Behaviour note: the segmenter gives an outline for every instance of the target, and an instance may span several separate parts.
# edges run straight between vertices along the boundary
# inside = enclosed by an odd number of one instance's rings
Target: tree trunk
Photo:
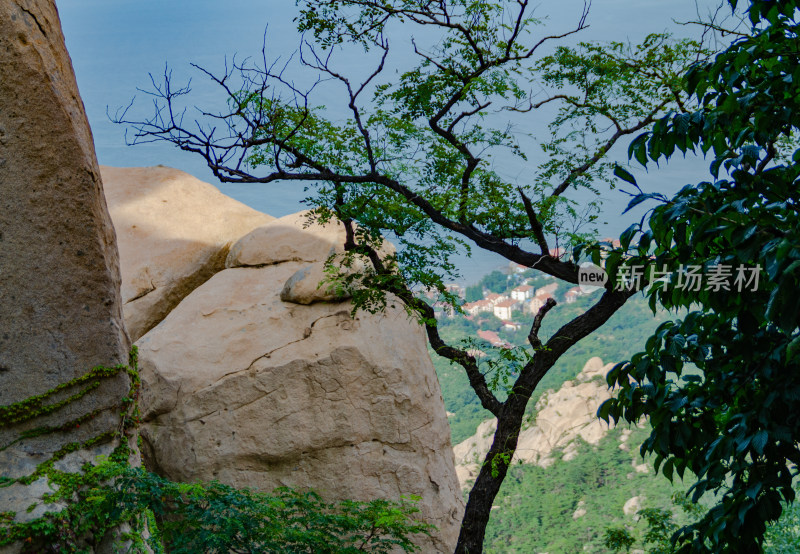
[[[459,554],[472,554],[482,552],[485,533],[493,503],[500,489],[517,446],[518,436],[525,410],[525,404],[522,404],[522,410],[516,410],[520,413],[508,413],[504,410],[498,422],[492,445],[484,460],[477,478],[468,499],[455,552]]]
[[[485,458],[469,496],[455,553],[460,554],[480,554],[483,550],[483,542],[493,503],[507,474],[508,469],[515,453],[524,415],[529,399],[539,382],[561,356],[574,344],[600,327],[633,295],[634,291],[607,291],[594,306],[558,330],[547,343],[522,370],[499,414],[497,426],[492,445]]]

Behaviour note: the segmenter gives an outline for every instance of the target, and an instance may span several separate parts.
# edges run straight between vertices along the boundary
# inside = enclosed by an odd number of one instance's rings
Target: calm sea
[[[266,29],[268,54],[288,59],[297,48],[300,40],[292,21],[298,11],[293,0],[114,0],[64,0],[57,2],[68,47],[94,135],[100,164],[124,167],[163,164],[180,169],[218,186],[223,192],[257,209],[278,217],[302,209],[303,186],[295,184],[245,185],[220,184],[200,159],[163,143],[126,147],[125,128],[110,122],[107,115],[135,100],[132,114],[147,115],[150,99],[137,88],[150,88],[150,73],[159,81],[168,63],[176,83],[185,84],[191,79],[193,94],[190,106],[212,104],[220,98],[210,80],[191,68],[190,61],[219,73],[227,59],[259,55]],[[698,9],[693,0],[594,0],[588,22],[590,26],[574,40],[640,40],[646,33],[670,30],[683,37],[698,33],[695,29],[675,23],[697,19]],[[644,189],[671,193],[685,184],[704,178],[707,165],[703,160],[680,160],[654,171],[635,170]],[[540,3],[535,15],[547,18],[542,28],[548,33],[564,31],[574,22],[584,1],[570,0],[544,1]],[[604,207],[600,229],[601,236],[616,236],[642,213],[620,215],[629,198],[618,190],[603,193]],[[505,262],[498,257],[480,252],[462,263],[462,282],[471,283]],[[338,105],[341,91],[332,85],[319,88],[317,101],[329,106]],[[513,161],[500,172],[523,183],[530,169]],[[364,70],[361,57],[340,57],[335,61],[344,72]],[[544,120],[531,120],[524,132],[544,131]],[[616,148],[615,157],[624,161],[626,144]],[[408,37],[397,37],[394,46],[407,47]],[[704,0],[701,7],[714,4]]]

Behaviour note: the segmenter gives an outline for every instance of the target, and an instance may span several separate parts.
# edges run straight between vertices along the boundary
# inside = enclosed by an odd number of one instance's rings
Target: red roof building
[[[498,336],[496,332],[492,331],[487,331],[479,330],[477,333],[478,337],[490,343],[493,347],[508,348],[512,347],[508,343],[504,341]]]

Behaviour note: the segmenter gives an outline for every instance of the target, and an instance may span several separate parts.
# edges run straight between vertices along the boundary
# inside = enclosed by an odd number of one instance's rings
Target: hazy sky
[[[265,29],[270,54],[288,56],[296,49],[300,40],[292,21],[298,11],[293,0],[73,0],[57,1],[67,43],[94,136],[100,164],[117,166],[146,166],[162,164],[178,168],[219,186],[226,193],[260,210],[278,216],[301,210],[302,185],[219,185],[201,159],[165,144],[130,147],[125,145],[123,127],[110,123],[106,115],[107,105],[112,115],[118,107],[127,105],[134,96],[141,115],[148,114],[146,96],[135,89],[149,87],[148,73],[163,74],[165,62],[173,69],[176,82],[185,83],[191,76],[195,105],[214,100],[216,92],[207,79],[188,66],[190,61],[218,72],[223,66],[224,58],[235,53],[240,57],[259,54]],[[676,25],[673,20],[685,21],[697,18],[698,9],[694,0],[593,0],[588,22],[590,27],[578,35],[578,40],[638,40],[648,33],[669,30],[684,36],[697,32],[694,28]],[[667,192],[676,190],[688,182],[700,180],[706,164],[696,162],[671,165],[668,170],[651,172],[639,180],[646,186]],[[544,28],[549,32],[571,28],[583,4],[583,0],[542,0],[535,15],[548,18]],[[608,235],[617,234],[632,221],[617,217],[628,200],[620,192],[608,194],[606,220],[610,223],[600,231]],[[340,58],[339,63],[346,68],[357,69],[361,65],[361,58]],[[335,102],[335,88],[322,93],[332,95],[325,103]],[[626,144],[617,149],[617,156],[623,158]],[[702,6],[712,5],[711,0],[703,0]]]

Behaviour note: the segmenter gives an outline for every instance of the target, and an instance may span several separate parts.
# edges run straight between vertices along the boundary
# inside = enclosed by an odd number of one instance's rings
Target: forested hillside
[[[528,409],[532,411],[538,399],[545,390],[558,388],[563,382],[576,376],[589,358],[597,356],[607,363],[623,360],[641,346],[657,325],[667,319],[666,314],[660,313],[654,316],[642,297],[634,297],[619,310],[600,331],[585,338],[562,356],[553,368],[546,375],[532,397]],[[474,433],[481,421],[493,417],[483,409],[471,388],[463,369],[430,352],[440,380],[447,411],[452,414],[449,418],[452,431],[452,440],[455,445]],[[517,311],[513,322],[521,324],[521,331],[502,330],[502,322],[490,314],[480,314],[471,320],[463,316],[438,319],[442,336],[451,343],[477,338],[477,331],[483,329],[495,330],[501,338],[516,346],[524,345],[533,317],[532,313]],[[545,318],[542,328],[543,336],[549,337],[553,332],[585,310],[596,301],[595,293],[579,297],[572,303],[568,304],[561,301],[565,291],[556,290],[555,295],[560,304]],[[479,284],[481,288],[494,285],[486,291],[497,290],[496,282],[499,273],[506,282],[503,293],[525,282],[538,289],[554,282],[546,277],[532,277],[534,271],[511,275],[503,275],[498,271],[486,276]]]
[[[662,476],[654,476],[651,464],[639,456],[639,446],[649,433],[649,426],[644,422],[639,426],[614,428],[594,446],[577,439],[577,456],[564,459],[557,455],[553,464],[546,467],[530,464],[514,463],[494,505],[486,536],[486,552],[500,554],[603,552],[625,551],[626,536],[631,548],[650,553],[668,552],[668,537],[677,525],[684,525],[698,513],[684,498],[689,485],[676,478],[672,484]],[[625,359],[641,347],[657,325],[670,317],[667,312],[652,313],[643,297],[634,297],[599,332],[589,336],[564,355],[532,397],[537,401],[547,389],[557,390],[564,382],[575,378],[588,359],[595,356],[612,363]],[[478,425],[493,416],[482,409],[461,369],[431,353],[441,383],[454,445],[475,434]],[[522,310],[513,312],[513,322],[522,324],[521,330],[504,329],[502,321],[488,312],[470,316],[440,317],[441,333],[452,342],[478,340],[478,331],[494,331],[509,346],[523,346],[533,315]],[[528,284],[536,290],[552,284],[552,279],[533,276],[533,272],[495,271],[466,290],[466,299],[473,302],[492,294],[508,294],[521,285]],[[766,552],[772,553],[800,551],[800,513],[793,508],[769,531]],[[542,326],[548,335],[592,304],[592,294],[581,296],[569,303],[564,301],[566,291],[552,293],[559,303]],[[608,537],[624,529],[623,541],[616,547],[605,545]],[[535,401],[530,404],[528,426],[535,425]]]

